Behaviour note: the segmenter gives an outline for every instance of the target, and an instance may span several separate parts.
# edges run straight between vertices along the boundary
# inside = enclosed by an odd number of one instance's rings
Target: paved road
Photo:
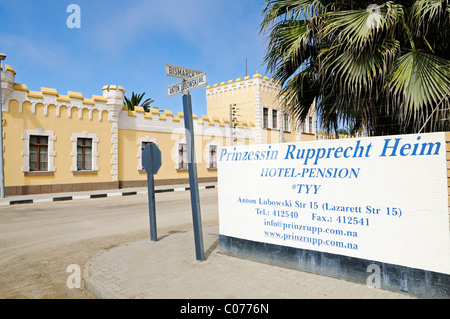
[[[0,207],[0,298],[62,298],[97,298],[82,284],[80,289],[69,289],[66,282],[72,273],[66,271],[70,265],[78,265],[90,282],[102,296],[117,296],[124,298],[409,298],[404,295],[385,291],[328,277],[316,275],[235,258],[218,253],[218,216],[217,189],[203,189],[200,193],[203,226],[208,259],[201,263],[194,260],[190,192],[182,191],[156,194],[156,204],[159,242],[154,243],[149,240],[149,226],[147,200],[147,195],[101,198],[60,202],[26,204]],[[106,285],[108,289],[99,289],[100,285]]]
[[[66,272],[68,265],[77,264],[82,268],[90,258],[101,251],[123,244],[149,238],[149,225],[147,199],[145,194],[132,196],[91,199],[63,202],[39,203],[0,207],[0,298],[95,298],[87,289],[67,289],[66,281],[70,273]],[[192,229],[192,218],[189,203],[189,191],[156,194],[158,236],[162,237],[169,234]],[[218,224],[217,189],[200,190],[202,219],[204,227]]]

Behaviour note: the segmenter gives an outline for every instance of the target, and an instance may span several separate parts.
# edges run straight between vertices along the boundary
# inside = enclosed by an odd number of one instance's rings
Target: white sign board
[[[168,96],[170,97],[175,95],[180,94],[186,91],[192,90],[206,85],[207,83],[207,78],[205,73],[201,74],[187,80],[171,85],[168,88]]]
[[[187,68],[168,64],[166,64],[166,75],[168,76],[180,78],[186,80],[194,77],[203,73],[202,71]]]
[[[218,178],[220,235],[304,249],[319,251],[450,274],[450,245],[445,133],[331,140],[282,144],[223,147],[218,156]]]

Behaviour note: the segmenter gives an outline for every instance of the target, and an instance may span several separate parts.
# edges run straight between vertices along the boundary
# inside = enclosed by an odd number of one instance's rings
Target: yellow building
[[[243,79],[239,78],[211,86],[206,87],[207,109],[208,115],[220,118],[229,118],[228,122],[232,121],[236,118],[239,128],[243,125],[250,125],[255,128],[255,136],[253,136],[253,143],[263,144],[315,140],[316,130],[316,119],[315,112],[311,111],[306,120],[297,127],[289,114],[283,110],[281,98],[278,96],[281,88],[280,84],[272,79],[256,73],[253,77],[247,76]],[[242,137],[242,132],[235,132],[234,135],[238,138]],[[235,116],[233,114],[233,108],[235,111]]]
[[[147,143],[156,143],[161,150],[163,163],[155,179],[155,185],[188,183],[187,158],[183,113],[174,114],[169,110],[152,109],[146,114],[141,107],[136,107],[135,111],[129,111],[123,106],[125,88],[115,85],[107,85],[102,88],[102,94],[85,97],[79,92],[58,93],[55,89],[41,87],[40,91],[32,91],[24,84],[15,83],[15,70],[6,64],[1,72],[2,88],[5,191],[6,196],[38,193],[65,192],[146,186],[146,174],[142,167],[142,151]],[[274,81],[257,74],[242,80],[230,81],[206,89],[207,115],[200,116],[194,115],[194,125],[197,165],[199,182],[213,182],[217,180],[217,155],[221,147],[232,144],[278,143],[315,139],[315,117],[313,113],[302,130],[296,130],[289,116],[284,114],[277,96],[280,87]],[[235,105],[238,110],[236,127],[230,124],[230,105]]]

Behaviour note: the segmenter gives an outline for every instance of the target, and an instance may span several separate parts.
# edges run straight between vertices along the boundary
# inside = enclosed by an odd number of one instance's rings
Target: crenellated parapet
[[[93,113],[99,113],[99,120],[102,120],[103,112],[105,111],[109,113],[108,100],[99,95],[94,95],[90,98],[84,98],[81,92],[68,91],[67,94],[59,94],[56,89],[52,88],[41,87],[40,91],[33,91],[28,89],[27,85],[23,84],[15,83],[12,87],[12,91],[8,96],[4,104],[4,110],[8,113],[10,102],[15,100],[18,104],[18,113],[22,115],[24,104],[27,103],[31,104],[31,110],[33,114],[35,114],[37,106],[42,105],[44,108],[44,113],[47,117],[47,112],[50,107],[55,107],[57,116],[60,117],[61,109],[68,109],[67,113],[69,118],[72,118],[72,115],[78,113],[77,117],[82,120],[85,111],[89,114],[89,119],[93,120]]]
[[[20,92],[25,92],[21,94],[22,97],[26,96],[27,98],[34,99],[39,99],[45,101],[46,103],[51,102],[61,102],[73,104],[84,105],[91,105],[95,106],[97,102],[108,102],[103,96],[94,95],[90,98],[84,98],[82,93],[78,92],[68,91],[66,95],[58,94],[57,90],[52,88],[41,87],[40,91],[33,91],[29,90],[25,84],[21,84],[15,83],[13,86],[13,90]]]
[[[100,118],[103,111],[107,111],[109,115],[109,119],[117,118],[124,104],[124,98],[125,90],[122,86],[116,85],[105,85],[102,89],[102,95],[93,95],[90,97],[84,97],[82,93],[74,91],[69,91],[65,94],[61,94],[54,88],[41,87],[39,91],[34,91],[29,89],[26,84],[15,83],[15,78],[16,72],[10,65],[2,65],[1,80],[3,103],[3,108],[7,113],[9,109],[9,102],[14,100],[18,102],[19,106],[19,113],[23,113],[23,103],[28,102],[32,105],[33,114],[37,104],[43,104],[46,111],[49,106],[56,106],[58,117],[61,106],[69,109],[68,113],[70,118],[73,109],[77,109],[80,114],[79,118],[84,110],[88,110],[91,114],[94,109],[100,112]]]
[[[238,78],[235,80],[228,80],[227,82],[223,82],[206,87],[206,94],[207,98],[214,98],[232,95],[232,96],[247,93],[251,90],[257,87],[260,91],[272,93],[277,94],[281,88],[281,86],[279,82],[257,73],[252,76],[254,77],[247,76],[243,78]]]
[[[47,117],[47,111],[50,106],[56,107],[58,118],[60,115],[60,111],[63,107],[68,109],[68,117],[72,119],[72,114],[77,113],[79,119],[83,119],[83,113],[87,112],[91,121],[93,117],[93,113],[99,114],[99,120],[102,120],[104,111],[108,113],[108,120],[113,121],[117,118],[123,106],[125,90],[123,87],[115,85],[105,85],[102,89],[102,95],[92,95],[90,98],[84,97],[82,93],[74,91],[69,91],[65,94],[61,94],[54,88],[41,87],[39,91],[29,90],[26,84],[15,83],[15,72],[12,67],[5,65],[5,72],[1,72],[2,78],[2,83],[3,111],[9,112],[9,105],[11,101],[17,101],[19,114],[22,114],[24,103],[30,103],[32,112],[34,115],[37,105],[44,105],[44,113]]]
[[[319,140],[335,139],[339,138],[340,139],[353,138],[353,136],[345,134],[338,134],[338,136],[337,137],[335,133],[326,132],[322,131],[317,131],[316,134],[316,139]]]
[[[125,90],[123,87],[116,85],[106,85],[102,88],[104,100],[105,99],[106,99],[109,106],[113,108],[113,112],[114,111],[120,112],[124,104]]]
[[[72,91],[62,94],[53,88],[41,87],[39,91],[30,90],[26,84],[15,83],[15,71],[10,67],[5,65],[5,70],[2,74],[2,88],[5,95],[4,111],[8,113],[11,106],[18,109],[14,111],[21,115],[28,116],[42,116],[47,117],[54,116],[58,119],[77,119],[81,121],[92,121],[109,122],[111,126],[112,164],[112,174],[115,180],[117,179],[118,129],[123,129],[153,132],[164,132],[168,133],[177,132],[184,133],[184,112],[175,113],[170,110],[160,110],[152,107],[148,113],[141,107],[136,107],[132,112],[124,105],[125,89],[120,85],[106,85],[102,87],[102,95],[93,95],[87,98],[80,92]],[[199,115],[193,114],[195,134],[229,137],[232,126],[227,116]],[[238,79],[228,83],[229,89],[241,88],[251,85],[274,85],[274,82],[256,74],[252,79],[246,77],[242,80]],[[255,139],[255,123],[251,119],[239,121],[232,131],[237,137]],[[227,89],[224,84],[221,89]]]
[[[179,132],[184,131],[184,112],[178,112],[175,114],[169,110],[162,110],[155,108],[150,108],[149,112],[144,112],[143,107],[135,107],[134,111],[129,110],[124,105],[119,117],[119,129],[162,132],[170,133],[175,131]],[[193,113],[194,127],[194,131],[198,134],[202,134],[220,136],[229,136],[230,123],[229,119],[203,115],[199,116]],[[241,121],[235,129],[237,135],[253,138],[255,125],[253,122]]]
[[[209,115],[215,115],[221,117],[231,117],[230,112],[235,112],[235,118],[238,122],[238,126],[242,125],[247,122],[247,124],[255,128],[255,138],[257,143],[263,143],[263,108],[268,110],[266,121],[271,122],[273,119],[273,112],[277,112],[277,123],[276,128],[281,127],[282,115],[281,107],[282,105],[279,95],[281,90],[281,83],[260,74],[256,73],[252,77],[248,76],[225,82],[206,87],[207,110]],[[234,111],[232,111],[231,107],[234,107]]]
[[[3,104],[11,93],[13,92],[13,88],[15,81],[15,77],[16,73],[14,69],[9,65],[4,65],[0,64],[1,82],[2,96],[2,100]]]

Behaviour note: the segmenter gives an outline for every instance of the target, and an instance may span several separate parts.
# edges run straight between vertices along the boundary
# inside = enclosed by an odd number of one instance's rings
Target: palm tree
[[[369,135],[380,135],[439,131],[450,130],[450,0],[373,1],[329,0],[267,0],[263,12],[264,17],[261,26],[261,33],[265,33],[268,39],[268,47],[264,62],[272,76],[282,84],[281,94],[285,99],[288,110],[300,121],[306,117],[314,99],[319,120],[328,131],[337,131],[340,125],[351,125],[357,131],[365,129]]]
[[[149,98],[142,102],[142,100],[145,94],[145,92],[141,94],[136,94],[132,92],[131,100],[126,97],[124,99],[124,104],[127,106],[128,110],[134,110],[135,106],[140,106],[144,108],[144,112],[149,112],[150,110],[150,104],[154,102],[155,101],[150,98]]]

